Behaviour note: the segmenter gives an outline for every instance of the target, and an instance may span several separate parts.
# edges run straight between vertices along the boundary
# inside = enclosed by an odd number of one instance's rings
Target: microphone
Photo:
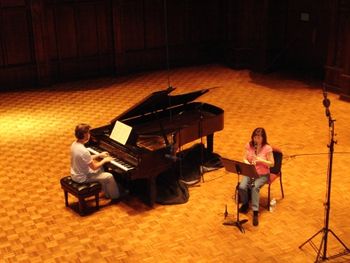
[[[325,112],[327,117],[330,116],[329,105],[330,107],[330,101],[327,97],[327,93],[324,86],[323,87],[323,95],[324,99],[323,100],[323,104],[326,109]]]
[[[254,144],[255,155],[257,155],[257,143],[255,141]]]
[[[323,100],[323,104],[327,109],[330,105],[330,101],[327,97],[327,92],[324,91],[323,94],[324,98]]]

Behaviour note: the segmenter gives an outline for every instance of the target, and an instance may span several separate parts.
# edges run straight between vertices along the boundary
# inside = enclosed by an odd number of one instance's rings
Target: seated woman
[[[272,147],[268,144],[267,140],[267,136],[264,128],[256,128],[252,133],[250,142],[246,143],[245,150],[244,162],[246,163],[255,165],[256,170],[259,177],[254,180],[247,176],[243,176],[238,188],[239,192],[239,196],[242,204],[239,210],[242,213],[247,213],[249,208],[248,187],[252,188],[251,189],[251,199],[253,214],[253,225],[258,226],[259,201],[259,192],[261,187],[268,181],[268,177],[270,172],[270,167],[274,167],[274,160],[273,156]]]

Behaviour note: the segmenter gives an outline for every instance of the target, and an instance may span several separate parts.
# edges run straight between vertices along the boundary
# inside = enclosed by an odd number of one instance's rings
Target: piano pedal
[[[180,179],[179,180],[179,181],[187,185],[188,186],[194,186],[198,187],[201,185],[195,185],[200,182],[200,179],[190,180],[192,181],[187,181]]]

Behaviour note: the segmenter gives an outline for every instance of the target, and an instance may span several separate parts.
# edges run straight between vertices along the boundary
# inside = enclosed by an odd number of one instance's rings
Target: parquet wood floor
[[[201,97],[200,101],[217,105],[225,110],[225,129],[215,134],[214,150],[222,156],[240,160],[243,154],[243,148],[255,126],[266,127],[270,144],[279,146],[285,153],[283,167],[285,198],[281,201],[278,183],[272,186],[272,196],[277,198],[277,208],[272,214],[261,207],[259,227],[252,227],[252,213],[240,217],[249,220],[244,226],[245,234],[240,233],[236,227],[222,226],[224,209],[227,203],[230,218],[235,219],[235,204],[232,198],[237,179],[235,175],[226,173],[223,169],[204,174],[205,182],[198,187],[190,187],[190,198],[187,204],[165,206],[156,205],[152,210],[134,197],[118,204],[110,205],[102,198],[102,209],[83,218],[64,206],[64,197],[59,182],[60,178],[69,174],[69,147],[74,139],[73,130],[77,123],[86,122],[95,127],[103,125],[150,93],[168,87],[168,74],[164,71],[144,73],[118,78],[105,78],[54,85],[46,89],[5,92],[0,94],[0,148],[3,156],[0,161],[0,262],[184,262],[188,263],[209,262],[314,262],[316,253],[309,244],[299,249],[300,245],[324,226],[324,207],[328,160],[327,156],[329,135],[320,83],[279,74],[261,75],[244,70],[238,71],[217,64],[170,70],[170,84],[176,88],[174,94],[205,88],[218,87]],[[349,165],[350,139],[350,104],[338,99],[338,95],[330,93],[331,113],[335,119],[336,137],[332,182],[330,228],[350,247],[349,191],[350,187]],[[344,248],[329,234],[328,255],[336,254]],[[350,262],[350,256],[346,255],[330,262]],[[261,203],[266,202],[267,188],[261,189]],[[314,239],[314,243],[319,246],[321,238],[321,234]]]

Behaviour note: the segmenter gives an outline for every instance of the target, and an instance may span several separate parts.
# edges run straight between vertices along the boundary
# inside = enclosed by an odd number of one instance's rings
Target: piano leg
[[[208,135],[207,136],[207,149],[211,154],[213,151],[213,146],[214,134],[210,134]]]
[[[154,207],[153,206],[156,200],[156,178],[155,176],[151,176],[148,181],[149,200],[149,203],[150,207]]]

